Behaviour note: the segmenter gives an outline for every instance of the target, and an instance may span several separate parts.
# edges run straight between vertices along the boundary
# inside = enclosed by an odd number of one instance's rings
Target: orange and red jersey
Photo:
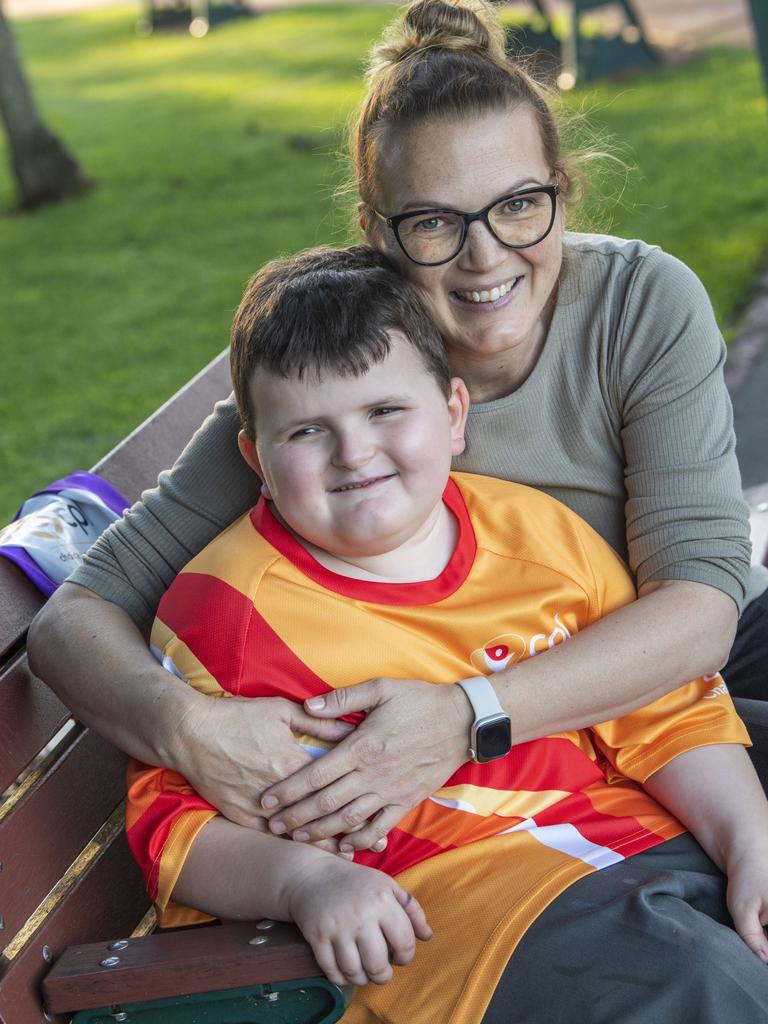
[[[443,683],[500,670],[555,646],[636,596],[621,561],[585,522],[541,491],[480,476],[454,474],[443,497],[459,524],[459,539],[450,561],[435,580],[417,583],[376,583],[340,576],[321,566],[275,518],[264,500],[209,545],[177,577],[160,604],[151,640],[165,664],[197,689],[217,696],[304,698],[381,675]],[[384,853],[357,853],[355,860],[392,874],[423,903],[435,936],[388,985],[362,988],[343,1018],[353,1024],[402,1020],[403,1006],[413,1020],[477,1024],[508,959],[524,931],[549,902],[579,877],[649,848],[685,830],[638,785],[683,751],[712,743],[749,743],[719,675],[694,681],[633,714],[595,726],[517,745],[505,758],[486,764],[465,763],[434,796],[417,805],[391,833]],[[170,898],[195,834],[217,812],[176,773],[135,763],[129,768],[128,838],[164,924],[187,924],[206,917],[174,903]],[[312,755],[321,755],[320,743],[308,737],[296,737]]]

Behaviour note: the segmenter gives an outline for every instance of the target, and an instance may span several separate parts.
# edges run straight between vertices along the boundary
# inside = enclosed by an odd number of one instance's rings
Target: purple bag
[[[80,563],[89,547],[110,524],[120,518],[130,503],[118,490],[98,475],[84,471],[77,471],[54,482],[27,499],[9,525],[0,531],[0,555],[16,563],[46,597],[50,596]]]

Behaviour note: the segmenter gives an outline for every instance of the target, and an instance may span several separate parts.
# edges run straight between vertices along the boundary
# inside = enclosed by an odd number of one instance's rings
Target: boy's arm
[[[768,802],[745,749],[736,743],[695,748],[681,754],[654,773],[644,782],[644,788],[679,819],[692,833],[709,856],[728,877],[727,903],[736,930],[746,943],[768,965],[768,943],[763,926],[768,924]]]
[[[315,847],[282,839],[214,817],[199,831],[190,848],[173,892],[173,901],[196,907],[219,918],[242,919],[263,917],[295,922],[311,945],[319,965],[329,979],[338,984],[386,983],[392,976],[391,962],[406,965],[415,955],[415,938],[429,939],[432,934],[418,901],[384,873],[346,861]]]

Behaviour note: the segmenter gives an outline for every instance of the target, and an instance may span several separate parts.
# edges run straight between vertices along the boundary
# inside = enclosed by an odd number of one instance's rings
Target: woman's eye
[[[415,223],[414,230],[421,232],[428,233],[436,231],[445,226],[445,223],[442,218],[435,216],[426,218]]]
[[[507,201],[504,205],[504,212],[511,214],[518,214],[526,211],[530,204],[530,200],[526,198],[515,198]]]

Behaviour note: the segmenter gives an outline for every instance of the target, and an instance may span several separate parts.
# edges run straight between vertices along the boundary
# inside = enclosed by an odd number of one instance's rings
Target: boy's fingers
[[[333,943],[335,961],[344,979],[344,984],[353,984],[359,986],[367,984],[368,978],[362,966],[359,950],[356,943],[350,939],[337,938]]]
[[[347,979],[342,973],[336,961],[334,950],[330,943],[324,942],[322,943],[312,943],[313,952],[318,964],[322,971],[329,980],[335,984],[339,985],[343,985],[347,984]]]
[[[759,933],[740,933],[741,937],[746,944],[764,963],[768,964],[768,941],[763,930]]]
[[[423,908],[413,894],[397,886],[395,892],[396,898],[408,916],[414,932],[417,938],[423,941],[429,940],[432,936],[432,930],[427,921]]]
[[[760,907],[752,907],[742,910],[737,910],[733,915],[734,928],[749,948],[764,962],[768,965],[768,942],[761,918],[767,915],[760,913]]]
[[[379,927],[364,930],[358,938],[357,943],[362,966],[368,980],[376,984],[384,984],[390,980],[393,972],[390,962],[388,945],[384,935]]]

